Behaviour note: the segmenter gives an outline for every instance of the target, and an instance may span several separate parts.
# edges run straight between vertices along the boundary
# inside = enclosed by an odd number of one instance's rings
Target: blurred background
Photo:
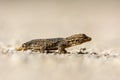
[[[120,26],[120,2],[115,0],[100,0],[102,1],[96,0],[89,1],[85,0],[26,0],[22,1],[18,0],[6,0],[2,1],[2,0],[0,2],[0,42],[8,43],[11,41],[15,42],[14,41],[18,40],[22,43],[29,40],[39,38],[45,38],[60,37],[64,37],[79,33],[84,33],[91,37],[93,39],[91,43],[95,45],[101,50],[109,48],[119,48],[120,46],[120,35],[119,37],[120,31],[119,32]]]
[[[0,80],[120,80],[120,35],[119,37],[120,31],[120,0],[0,0]],[[18,52],[12,51],[12,48],[15,47],[14,44],[21,43],[28,41],[32,39],[59,37],[66,37],[75,34],[84,33],[91,37],[92,37],[92,41],[84,46],[89,48],[87,48],[89,54],[80,55],[76,54],[52,55],[54,54],[30,54],[30,52]],[[99,51],[101,51],[99,55],[90,55],[91,52],[95,53],[95,47]],[[79,50],[82,45],[73,49],[67,50],[70,51],[75,50],[73,51]],[[102,54],[107,56],[101,56]],[[9,44],[10,46],[5,46]]]

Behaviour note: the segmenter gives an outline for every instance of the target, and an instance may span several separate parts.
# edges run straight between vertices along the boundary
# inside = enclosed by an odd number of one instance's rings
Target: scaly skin
[[[79,45],[86,42],[91,41],[91,38],[84,34],[76,34],[65,38],[58,38],[44,39],[35,39],[22,44],[19,48],[16,48],[17,51],[26,51],[27,50],[38,51],[42,53],[49,52],[51,50],[58,50],[59,53],[66,53],[68,52],[64,49],[70,47],[77,45]]]

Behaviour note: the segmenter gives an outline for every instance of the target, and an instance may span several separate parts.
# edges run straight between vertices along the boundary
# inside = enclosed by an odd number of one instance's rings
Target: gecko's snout
[[[92,39],[93,38],[89,37],[88,40],[91,41]]]

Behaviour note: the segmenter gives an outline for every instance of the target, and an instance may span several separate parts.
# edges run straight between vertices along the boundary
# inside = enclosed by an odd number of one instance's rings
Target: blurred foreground
[[[94,52],[94,50],[92,49],[87,49],[86,52],[78,52],[79,50],[79,47],[75,47],[78,48],[78,49],[72,48],[72,49],[68,51],[72,53],[68,54],[56,54],[52,53],[50,54],[36,53],[28,51],[24,52],[16,52],[12,47],[11,49],[4,46],[3,48],[1,45],[0,52],[0,80],[40,80],[119,80],[120,78],[120,70],[119,65],[120,67],[120,50],[106,50],[100,53],[98,52]]]

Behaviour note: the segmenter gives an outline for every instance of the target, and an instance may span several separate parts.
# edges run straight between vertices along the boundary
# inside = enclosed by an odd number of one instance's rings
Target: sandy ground
[[[72,52],[69,54],[56,54],[52,53],[48,54],[29,52],[31,51],[21,52],[16,52],[16,51],[9,48],[4,48],[1,48],[0,53],[0,80],[40,80],[119,80],[120,78],[120,67],[119,69],[120,63],[120,50],[107,50],[100,53],[98,52],[96,52],[92,49],[88,49],[84,51],[80,51],[78,46],[78,48],[76,52],[74,48],[73,48],[67,51]],[[85,53],[88,52],[87,54]],[[80,54],[83,53],[85,54]]]
[[[120,2],[116,0],[112,0],[108,1],[106,0],[102,1],[94,0],[90,1],[84,0],[86,1],[76,0],[72,1],[64,0],[55,0],[57,1],[49,0],[38,0],[40,1],[35,0],[31,0],[19,1],[20,0],[8,1],[7,0],[3,1],[1,0],[0,3],[0,80],[120,80],[120,35],[119,37],[120,31]],[[63,37],[69,36],[78,33],[84,33],[91,37],[92,37],[92,41],[78,46],[73,47],[66,49],[72,54],[53,55],[55,54],[47,54],[31,53],[30,51],[22,52],[17,52],[13,49],[22,43],[32,39],[40,38],[44,38]],[[86,48],[88,49],[84,52],[89,54],[78,54],[81,48]]]

